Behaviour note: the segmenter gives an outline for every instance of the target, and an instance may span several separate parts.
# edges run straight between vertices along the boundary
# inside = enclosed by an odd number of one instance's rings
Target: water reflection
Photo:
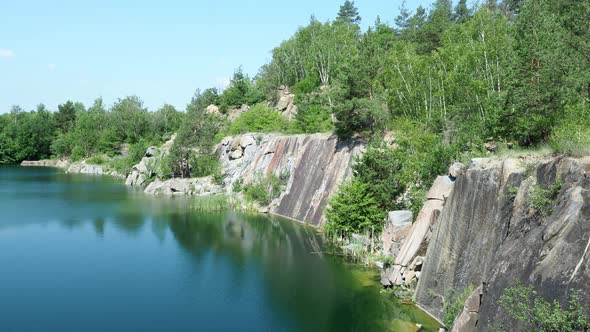
[[[132,289],[143,284],[154,298],[153,303],[136,302],[145,294],[134,294],[133,300],[121,301],[120,305],[129,308],[121,328],[135,325],[148,310],[161,310],[160,317],[169,329],[196,328],[214,324],[218,329],[300,331],[378,331],[389,330],[394,319],[429,322],[412,308],[387,300],[379,294],[380,289],[372,279],[374,275],[346,265],[336,258],[322,254],[322,239],[313,228],[282,219],[228,212],[212,213],[196,212],[192,207],[194,199],[179,197],[171,199],[149,197],[139,192],[129,191],[116,180],[108,178],[66,174],[50,169],[0,168],[0,210],[5,211],[0,221],[0,234],[6,229],[27,231],[37,225],[57,224],[67,233],[92,231],[99,244],[86,243],[97,256],[88,258],[88,267],[103,277],[95,283],[102,284],[112,274],[112,284],[107,284],[105,289]],[[66,250],[75,251],[80,245],[69,236],[53,234]],[[117,275],[126,276],[130,273],[140,273],[127,285]],[[145,247],[145,257],[130,254]],[[84,297],[85,301],[105,294],[91,293]],[[68,269],[68,261],[65,257],[58,268]],[[105,258],[99,258],[105,250],[114,250]],[[7,252],[0,260],[11,261],[12,257]],[[97,311],[104,312],[104,307],[96,307]],[[227,320],[229,314],[237,322]],[[99,330],[100,322],[92,325]],[[102,247],[100,243],[108,243],[109,247]]]

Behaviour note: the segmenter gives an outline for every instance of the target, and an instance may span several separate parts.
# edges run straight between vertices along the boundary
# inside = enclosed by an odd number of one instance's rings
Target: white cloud
[[[0,58],[10,58],[15,56],[15,55],[14,51],[6,49],[0,49]]]
[[[48,67],[49,71],[54,71],[56,68],[57,67],[56,64],[48,64]]]

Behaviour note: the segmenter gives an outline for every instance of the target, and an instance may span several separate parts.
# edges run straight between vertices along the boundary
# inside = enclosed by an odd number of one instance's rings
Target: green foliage
[[[61,131],[62,133],[66,133],[71,130],[74,126],[76,121],[76,110],[73,101],[67,101],[67,102],[58,106],[58,111],[55,115],[55,119],[57,126]]]
[[[443,308],[443,322],[447,327],[451,327],[454,321],[464,308],[465,302],[469,296],[473,293],[474,289],[472,286],[459,292],[455,290],[451,291],[445,297]]]
[[[211,175],[217,175],[220,171],[220,166],[217,157],[214,155],[209,154],[200,155],[192,156],[191,161],[190,159],[191,175],[193,177],[203,177]]]
[[[521,324],[521,329],[525,331],[546,332],[566,332],[587,331],[590,327],[590,322],[586,314],[587,310],[580,302],[579,292],[574,290],[570,294],[569,301],[566,307],[562,307],[557,301],[549,302],[539,296],[537,292],[532,285],[524,286],[521,282],[517,282],[517,284],[513,287],[506,288],[500,298],[498,303],[507,315]]]
[[[309,95],[304,99],[300,99],[298,102],[298,110],[295,119],[297,129],[301,132],[306,133],[328,132],[333,128],[330,110],[328,106],[323,104],[317,96]]]
[[[149,127],[148,114],[147,109],[143,107],[143,102],[138,96],[131,96],[118,100],[113,106],[111,111],[112,115],[112,125],[120,141],[130,143],[135,143],[148,134],[150,129]]]
[[[358,10],[355,5],[353,1],[346,0],[340,8],[337,16],[336,21],[346,24],[360,24],[361,20]]]
[[[262,104],[257,104],[247,111],[241,114],[230,126],[229,133],[233,135],[241,134],[249,132],[259,132],[264,133],[275,132],[279,132],[287,127],[287,122],[280,113]]]
[[[244,74],[241,68],[238,68],[234,73],[229,85],[223,92],[220,98],[221,110],[225,111],[231,108],[237,108],[244,104],[251,105],[258,103],[263,100],[265,96],[263,92],[248,76]]]
[[[537,184],[531,187],[529,193],[529,197],[530,201],[529,205],[531,209],[532,209],[541,216],[545,217],[549,215],[553,212],[553,207],[555,200],[561,191],[562,183],[560,179],[556,179],[548,188],[543,188],[541,185]]]
[[[151,146],[153,142],[151,142],[145,139],[140,139],[137,143],[131,144],[129,147],[128,156],[115,158],[111,162],[111,167],[115,169],[119,173],[124,175],[129,174],[133,166],[139,163],[144,156],[147,148]]]
[[[213,115],[205,113],[205,109],[214,94],[211,89],[209,92],[202,94],[198,90],[187,107],[187,114],[184,116],[185,120],[182,124],[175,140],[166,159],[166,164],[165,168],[170,170],[173,176],[188,177],[194,172],[200,176],[214,174],[216,166],[212,160],[215,158],[213,149],[215,143],[213,139],[220,130],[221,122],[219,118]],[[191,170],[191,166],[196,167]]]
[[[232,187],[232,192],[238,193],[242,192],[243,188],[243,179],[241,178],[234,182],[234,183]]]
[[[274,199],[278,198],[285,188],[288,178],[288,174],[286,177],[282,175],[278,178],[275,174],[271,174],[265,177],[261,174],[258,174],[252,183],[241,185],[241,192],[243,192],[244,196],[248,201],[255,202],[263,206],[268,206]],[[240,189],[239,187],[233,189]]]
[[[373,231],[379,234],[383,226],[385,214],[385,210],[381,209],[377,201],[373,196],[368,184],[362,182],[357,180],[354,180],[341,186],[338,191],[329,201],[329,207],[326,211],[327,221],[325,225],[325,229],[328,234],[334,234],[341,235],[348,238],[353,234],[362,234]]]
[[[335,115],[337,120],[336,127],[338,135],[342,137],[348,137],[355,133],[368,133],[372,134],[377,130],[379,126],[387,122],[388,113],[384,106],[379,101],[367,99],[358,99],[354,99],[348,100],[338,105],[335,109]]]
[[[110,161],[103,155],[96,155],[86,159],[86,163],[94,165],[105,165]]]
[[[353,167],[355,177],[360,181],[369,185],[369,190],[381,209],[388,211],[396,209],[411,209],[416,216],[422,206],[425,192],[430,186],[437,175],[445,173],[455,153],[451,148],[443,144],[439,136],[430,132],[422,125],[405,121],[397,121],[395,135],[397,147],[387,147],[378,141],[373,143]]]
[[[565,114],[558,124],[552,129],[550,145],[554,151],[567,155],[577,157],[581,157],[590,154],[590,107],[586,104],[582,104],[574,107],[568,107]]]

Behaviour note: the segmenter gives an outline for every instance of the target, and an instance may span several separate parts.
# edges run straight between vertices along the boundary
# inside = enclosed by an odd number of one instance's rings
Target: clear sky
[[[232,0],[203,1],[199,0],[134,1],[130,0],[0,0],[0,113],[7,112],[14,103],[29,111],[42,102],[52,110],[67,100],[80,101],[87,106],[100,95],[109,106],[119,97],[137,94],[151,111],[168,102],[182,111],[197,88],[224,87],[235,68],[241,66],[251,76],[255,75],[259,67],[270,60],[270,51],[294,33],[298,27],[307,24],[312,13],[322,22],[334,18],[343,0],[252,1]],[[363,19],[363,28],[373,23],[378,15],[385,21],[392,22],[403,0],[357,0],[356,4]],[[408,0],[406,6],[411,10],[420,5],[428,7],[433,0]]]

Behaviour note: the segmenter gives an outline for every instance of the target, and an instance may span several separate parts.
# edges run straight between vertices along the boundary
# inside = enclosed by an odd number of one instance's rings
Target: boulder
[[[295,96],[291,94],[286,94],[288,95],[282,95],[279,99],[275,108],[280,111],[285,111],[288,107],[292,103]]]
[[[151,157],[155,156],[158,152],[158,148],[154,146],[151,146],[146,150],[145,157]]]
[[[219,112],[219,107],[215,105],[211,104],[212,105],[207,106],[206,111],[207,114],[216,115],[221,115],[220,110]]]
[[[229,156],[230,158],[230,160],[234,160],[242,158],[243,154],[243,151],[241,147],[232,151]]]
[[[233,121],[238,118],[241,114],[249,110],[250,108],[248,105],[244,104],[239,108],[233,109],[228,112],[228,119],[229,121]]]
[[[100,175],[104,174],[104,171],[102,167],[94,165],[89,165],[83,164],[80,168],[79,173],[86,174],[91,174]]]
[[[298,107],[292,103],[291,103],[283,113],[283,117],[288,120],[293,120],[297,114],[298,110]]]
[[[424,261],[424,257],[422,256],[417,256],[412,262],[409,266],[409,269],[413,271],[421,271]]]
[[[454,185],[454,181],[448,176],[438,176],[434,182],[432,186],[426,195],[426,200],[439,200],[444,201],[450,194]]]
[[[405,210],[400,211],[390,211],[384,228],[381,237],[382,246],[384,255],[389,256],[396,256],[399,252],[399,250],[403,241],[407,236],[412,223],[413,215],[411,211]]]
[[[416,280],[417,280],[415,271],[409,271],[404,274],[404,284],[408,286],[412,285],[412,283]]]
[[[241,137],[239,143],[241,147],[245,149],[247,147],[253,144],[256,144],[256,140],[250,135],[246,135]]]
[[[453,180],[455,180],[458,176],[464,172],[466,166],[464,164],[456,162],[457,163],[453,163],[449,168],[449,177]]]

